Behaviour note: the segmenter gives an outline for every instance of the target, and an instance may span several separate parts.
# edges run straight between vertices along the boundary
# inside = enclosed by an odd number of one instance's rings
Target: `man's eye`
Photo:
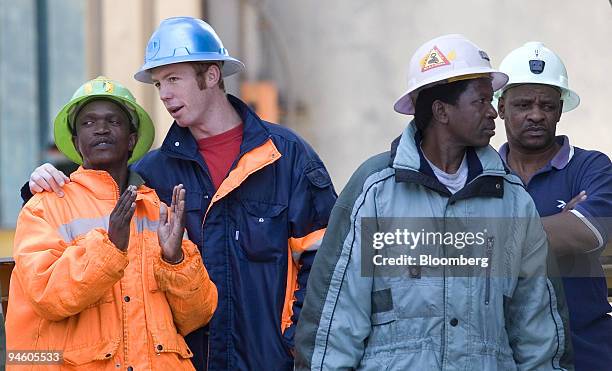
[[[170,82],[177,82],[179,80],[178,77],[176,77],[172,76],[174,77],[169,77],[168,80]]]

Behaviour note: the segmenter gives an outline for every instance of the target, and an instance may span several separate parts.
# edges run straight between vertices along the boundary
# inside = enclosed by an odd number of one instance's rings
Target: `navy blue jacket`
[[[239,99],[228,94],[229,100],[243,121],[244,131],[239,155],[221,186],[215,191],[206,163],[199,153],[197,143],[188,129],[173,124],[160,148],[149,153],[131,167],[143,177],[148,185],[156,190],[161,200],[170,205],[173,186],[183,183],[186,190],[186,227],[189,237],[199,248],[209,275],[218,288],[218,307],[209,325],[188,335],[186,339],[193,353],[194,366],[199,370],[290,370],[294,366],[291,352],[296,323],[303,302],[309,271],[337,196],[325,167],[313,149],[301,138],[287,128],[263,121]]]

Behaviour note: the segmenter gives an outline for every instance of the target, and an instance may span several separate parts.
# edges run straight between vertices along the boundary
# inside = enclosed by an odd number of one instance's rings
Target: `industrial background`
[[[188,15],[202,18],[213,26],[232,55],[246,63],[247,73],[226,79],[228,91],[244,98],[265,118],[294,129],[309,141],[325,162],[339,192],[359,164],[371,155],[388,149],[391,141],[398,136],[410,118],[393,112],[392,105],[405,89],[408,62],[415,49],[429,39],[447,33],[462,33],[487,51],[495,67],[507,53],[528,41],[542,41],[562,57],[568,70],[571,88],[581,96],[581,105],[563,116],[557,132],[569,135],[574,145],[602,151],[609,156],[612,151],[612,126],[607,105],[612,95],[612,2],[605,0],[444,0],[436,1],[414,0],[60,0],[0,0],[0,257],[10,258],[15,222],[21,206],[19,190],[33,169],[43,162],[62,163],[62,157],[53,149],[52,124],[54,116],[82,82],[102,74],[125,84],[150,113],[157,127],[156,148],[160,143],[172,121],[159,100],[154,87],[136,82],[132,76],[142,64],[146,42],[161,20],[168,17]],[[503,123],[500,119],[492,145],[496,148],[505,141]]]

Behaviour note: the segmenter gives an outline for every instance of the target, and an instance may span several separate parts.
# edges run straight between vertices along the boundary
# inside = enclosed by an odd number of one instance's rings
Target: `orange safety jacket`
[[[62,363],[58,365],[43,365],[23,361],[18,365],[8,365],[8,369],[115,370],[192,370],[191,353],[182,336],[207,324],[217,306],[217,289],[210,279],[195,245],[187,239],[182,242],[184,260],[175,266],[162,260],[157,234],[160,202],[155,192],[142,184],[142,179],[135,173],[130,173],[130,184],[137,184],[136,210],[131,222],[128,252],[118,250],[108,238],[109,217],[120,196],[119,188],[107,172],[80,168],[71,175],[71,182],[64,187],[65,196],[61,199],[53,193],[44,192],[36,195],[25,205],[18,218],[14,248],[15,267],[12,274],[6,323],[7,352],[62,352]]]

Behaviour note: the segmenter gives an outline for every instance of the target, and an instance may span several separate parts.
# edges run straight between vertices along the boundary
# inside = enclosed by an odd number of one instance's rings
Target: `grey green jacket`
[[[310,274],[307,294],[296,334],[296,370],[303,370],[529,370],[562,370],[561,360],[569,344],[553,286],[547,275],[547,240],[533,202],[517,177],[507,173],[498,154],[490,146],[467,149],[468,179],[464,188],[453,195],[436,179],[420,150],[420,134],[412,122],[394,144],[391,151],[371,158],[357,170],[340,196],[333,210],[328,228]],[[362,249],[371,249],[371,243],[362,243],[362,222],[368,218],[380,219],[389,217],[478,218],[489,220],[486,254],[490,261],[489,269],[474,269],[468,273],[457,273],[454,267],[439,268],[426,266],[404,270],[406,274],[400,277],[389,275],[365,274]],[[434,254],[442,258],[451,250],[439,245]]]

